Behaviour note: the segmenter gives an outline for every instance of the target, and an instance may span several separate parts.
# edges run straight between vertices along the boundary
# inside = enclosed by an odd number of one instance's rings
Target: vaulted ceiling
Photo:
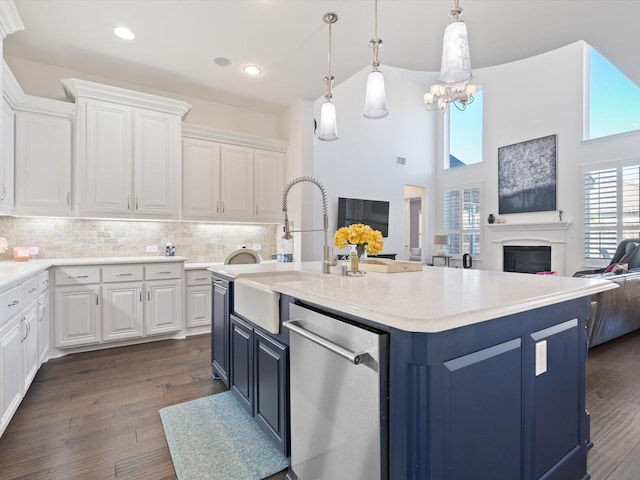
[[[340,18],[333,28],[332,71],[338,84],[372,62],[368,42],[373,36],[374,0],[14,0],[26,29],[6,37],[4,44],[5,56],[14,56],[163,90],[277,114],[298,98],[316,99],[324,93],[323,77],[327,69],[328,28],[322,19],[324,13],[334,11]],[[582,39],[593,46],[640,86],[640,0],[459,0],[468,29],[473,68],[485,67],[527,58]],[[378,34],[384,43],[380,56],[383,71],[385,65],[423,71],[439,71],[443,30],[447,23],[451,0],[378,0]],[[113,36],[113,28],[124,24],[136,33],[136,40],[126,41]],[[247,76],[240,70],[247,63],[263,67],[263,74],[255,79]],[[221,56],[232,61],[230,66],[220,67],[213,61]],[[550,70],[549,83],[564,81]]]

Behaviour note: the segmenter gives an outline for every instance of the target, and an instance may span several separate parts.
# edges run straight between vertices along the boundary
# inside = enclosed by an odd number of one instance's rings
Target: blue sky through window
[[[630,80],[594,48],[590,48],[589,91],[589,138],[597,138],[640,129],[640,88]]]
[[[450,155],[448,168],[474,164],[482,162],[482,126],[483,98],[482,91],[478,90],[474,98],[474,102],[466,106],[466,110],[462,111],[458,110],[453,104],[449,104],[449,153]]]

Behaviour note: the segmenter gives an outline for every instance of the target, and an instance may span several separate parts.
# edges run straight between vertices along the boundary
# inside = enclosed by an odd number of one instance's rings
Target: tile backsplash
[[[39,252],[35,259],[56,258],[73,258],[131,256],[153,256],[162,254],[166,242],[171,242],[176,248],[176,255],[185,257],[192,262],[222,262],[229,253],[241,245],[251,248],[258,243],[261,247],[259,253],[263,259],[270,259],[272,254],[276,254],[277,236],[277,224],[256,225],[200,223],[192,222],[101,220],[48,218],[0,217],[0,236],[7,240],[9,247],[8,251],[0,254],[0,260],[11,260],[13,246],[38,247]],[[146,246],[157,245],[158,253],[146,253]]]

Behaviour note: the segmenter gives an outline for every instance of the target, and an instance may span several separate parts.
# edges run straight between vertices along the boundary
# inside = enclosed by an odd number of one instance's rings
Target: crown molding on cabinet
[[[15,4],[13,0],[9,0],[0,2],[0,37],[3,39],[10,34],[14,33],[25,28]]]
[[[110,102],[149,110],[178,115],[183,118],[192,106],[186,102],[150,94],[73,78],[61,79],[66,96],[72,101],[82,98]]]
[[[213,141],[223,143],[275,151],[280,152],[286,152],[288,145],[286,141],[256,136],[206,127],[190,124],[182,124],[182,136],[188,138]]]
[[[76,109],[74,104],[69,102],[39,97],[25,94],[8,65],[3,60],[3,94],[4,98],[14,111],[42,114],[67,118],[72,119],[75,117]]]

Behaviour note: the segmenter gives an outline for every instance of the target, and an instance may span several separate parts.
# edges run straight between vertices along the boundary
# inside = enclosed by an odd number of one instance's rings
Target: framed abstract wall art
[[[557,154],[557,134],[547,136],[498,148],[498,180],[499,214],[550,211],[556,210]]]

